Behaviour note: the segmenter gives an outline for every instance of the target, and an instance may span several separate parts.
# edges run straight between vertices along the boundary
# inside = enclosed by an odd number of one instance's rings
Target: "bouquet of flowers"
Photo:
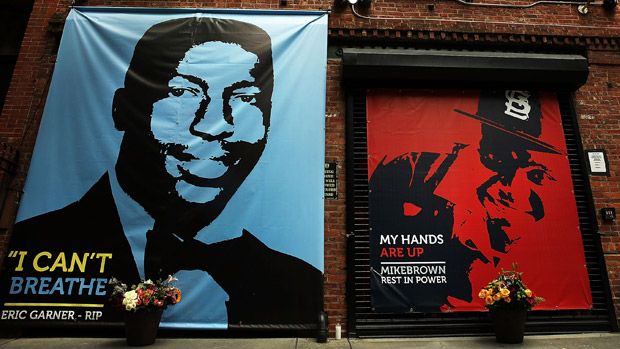
[[[536,296],[533,291],[528,288],[522,280],[522,273],[517,271],[517,266],[514,262],[511,270],[506,270],[502,269],[497,278],[489,282],[478,294],[479,298],[483,299],[487,308],[492,309],[524,309],[529,310],[533,307],[544,301],[544,298]]]
[[[167,280],[158,280],[154,282],[149,279],[132,286],[130,288],[124,283],[113,277],[109,280],[110,290],[110,301],[115,307],[123,308],[127,311],[140,311],[138,310],[152,311],[160,309],[164,309],[169,305],[173,305],[180,302],[182,297],[181,291],[172,284],[177,279],[170,275]]]

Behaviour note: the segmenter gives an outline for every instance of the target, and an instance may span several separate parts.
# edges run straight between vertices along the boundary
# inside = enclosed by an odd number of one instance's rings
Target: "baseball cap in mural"
[[[455,111],[475,119],[481,122],[483,137],[504,143],[515,149],[521,149],[558,154],[562,154],[556,147],[541,140],[541,121],[542,115],[538,95],[533,92],[521,90],[487,90],[481,91],[476,115],[455,109]]]

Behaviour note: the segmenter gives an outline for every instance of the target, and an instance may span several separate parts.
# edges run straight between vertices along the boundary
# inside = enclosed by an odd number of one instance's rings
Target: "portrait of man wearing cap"
[[[369,157],[376,165],[369,178],[369,218],[372,229],[370,238],[371,246],[377,246],[372,275],[374,283],[373,305],[396,311],[432,311],[473,307],[472,282],[478,283],[483,274],[527,256],[532,247],[546,240],[545,232],[557,224],[558,210],[548,207],[550,198],[558,197],[557,180],[567,184],[561,147],[562,133],[560,114],[552,94],[543,94],[543,104],[539,93],[519,90],[484,90],[480,91],[407,91],[394,95],[384,91],[374,92],[371,98],[369,129]],[[401,283],[396,286],[386,283],[392,269],[381,267],[397,263],[438,263],[445,266],[446,283]],[[386,235],[399,236],[412,233],[441,235],[442,244],[420,244],[425,254],[393,258],[382,251],[387,242]],[[392,149],[412,149],[404,154]],[[392,102],[397,97],[402,106]],[[395,125],[380,124],[388,120]]]
[[[561,154],[558,149],[540,139],[542,132],[542,115],[540,102],[537,94],[529,91],[505,90],[487,90],[481,92],[476,115],[481,122],[482,137],[479,144],[480,164],[495,173],[476,189],[478,199],[486,211],[486,222],[491,248],[503,254],[507,253],[511,245],[520,239],[530,226],[545,217],[545,204],[539,193],[539,188],[549,181],[555,181],[549,169],[538,157],[537,153]],[[500,256],[494,255],[494,264],[498,264]]]

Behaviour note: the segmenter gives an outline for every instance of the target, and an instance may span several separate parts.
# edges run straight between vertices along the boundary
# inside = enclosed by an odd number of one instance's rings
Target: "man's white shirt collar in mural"
[[[114,170],[109,170],[109,176],[112,193],[120,220],[126,237],[130,245],[135,263],[141,279],[145,278],[144,269],[144,256],[146,244],[146,232],[153,228],[154,220],[145,210],[142,206],[135,201],[120,187]]]

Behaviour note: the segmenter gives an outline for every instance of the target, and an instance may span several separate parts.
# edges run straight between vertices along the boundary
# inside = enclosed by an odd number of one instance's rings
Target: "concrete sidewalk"
[[[527,336],[522,344],[502,344],[496,343],[493,337],[418,338],[414,339],[354,339],[330,340],[324,344],[316,343],[315,339],[298,338],[246,339],[208,339],[186,338],[159,338],[150,348],[185,349],[201,348],[210,349],[398,349],[402,348],[447,349],[521,348],[552,349],[620,349],[620,333],[590,333],[566,335]],[[21,348],[35,349],[96,348],[122,348],[126,347],[124,338],[22,338],[8,339],[0,339],[0,348],[4,349]]]

